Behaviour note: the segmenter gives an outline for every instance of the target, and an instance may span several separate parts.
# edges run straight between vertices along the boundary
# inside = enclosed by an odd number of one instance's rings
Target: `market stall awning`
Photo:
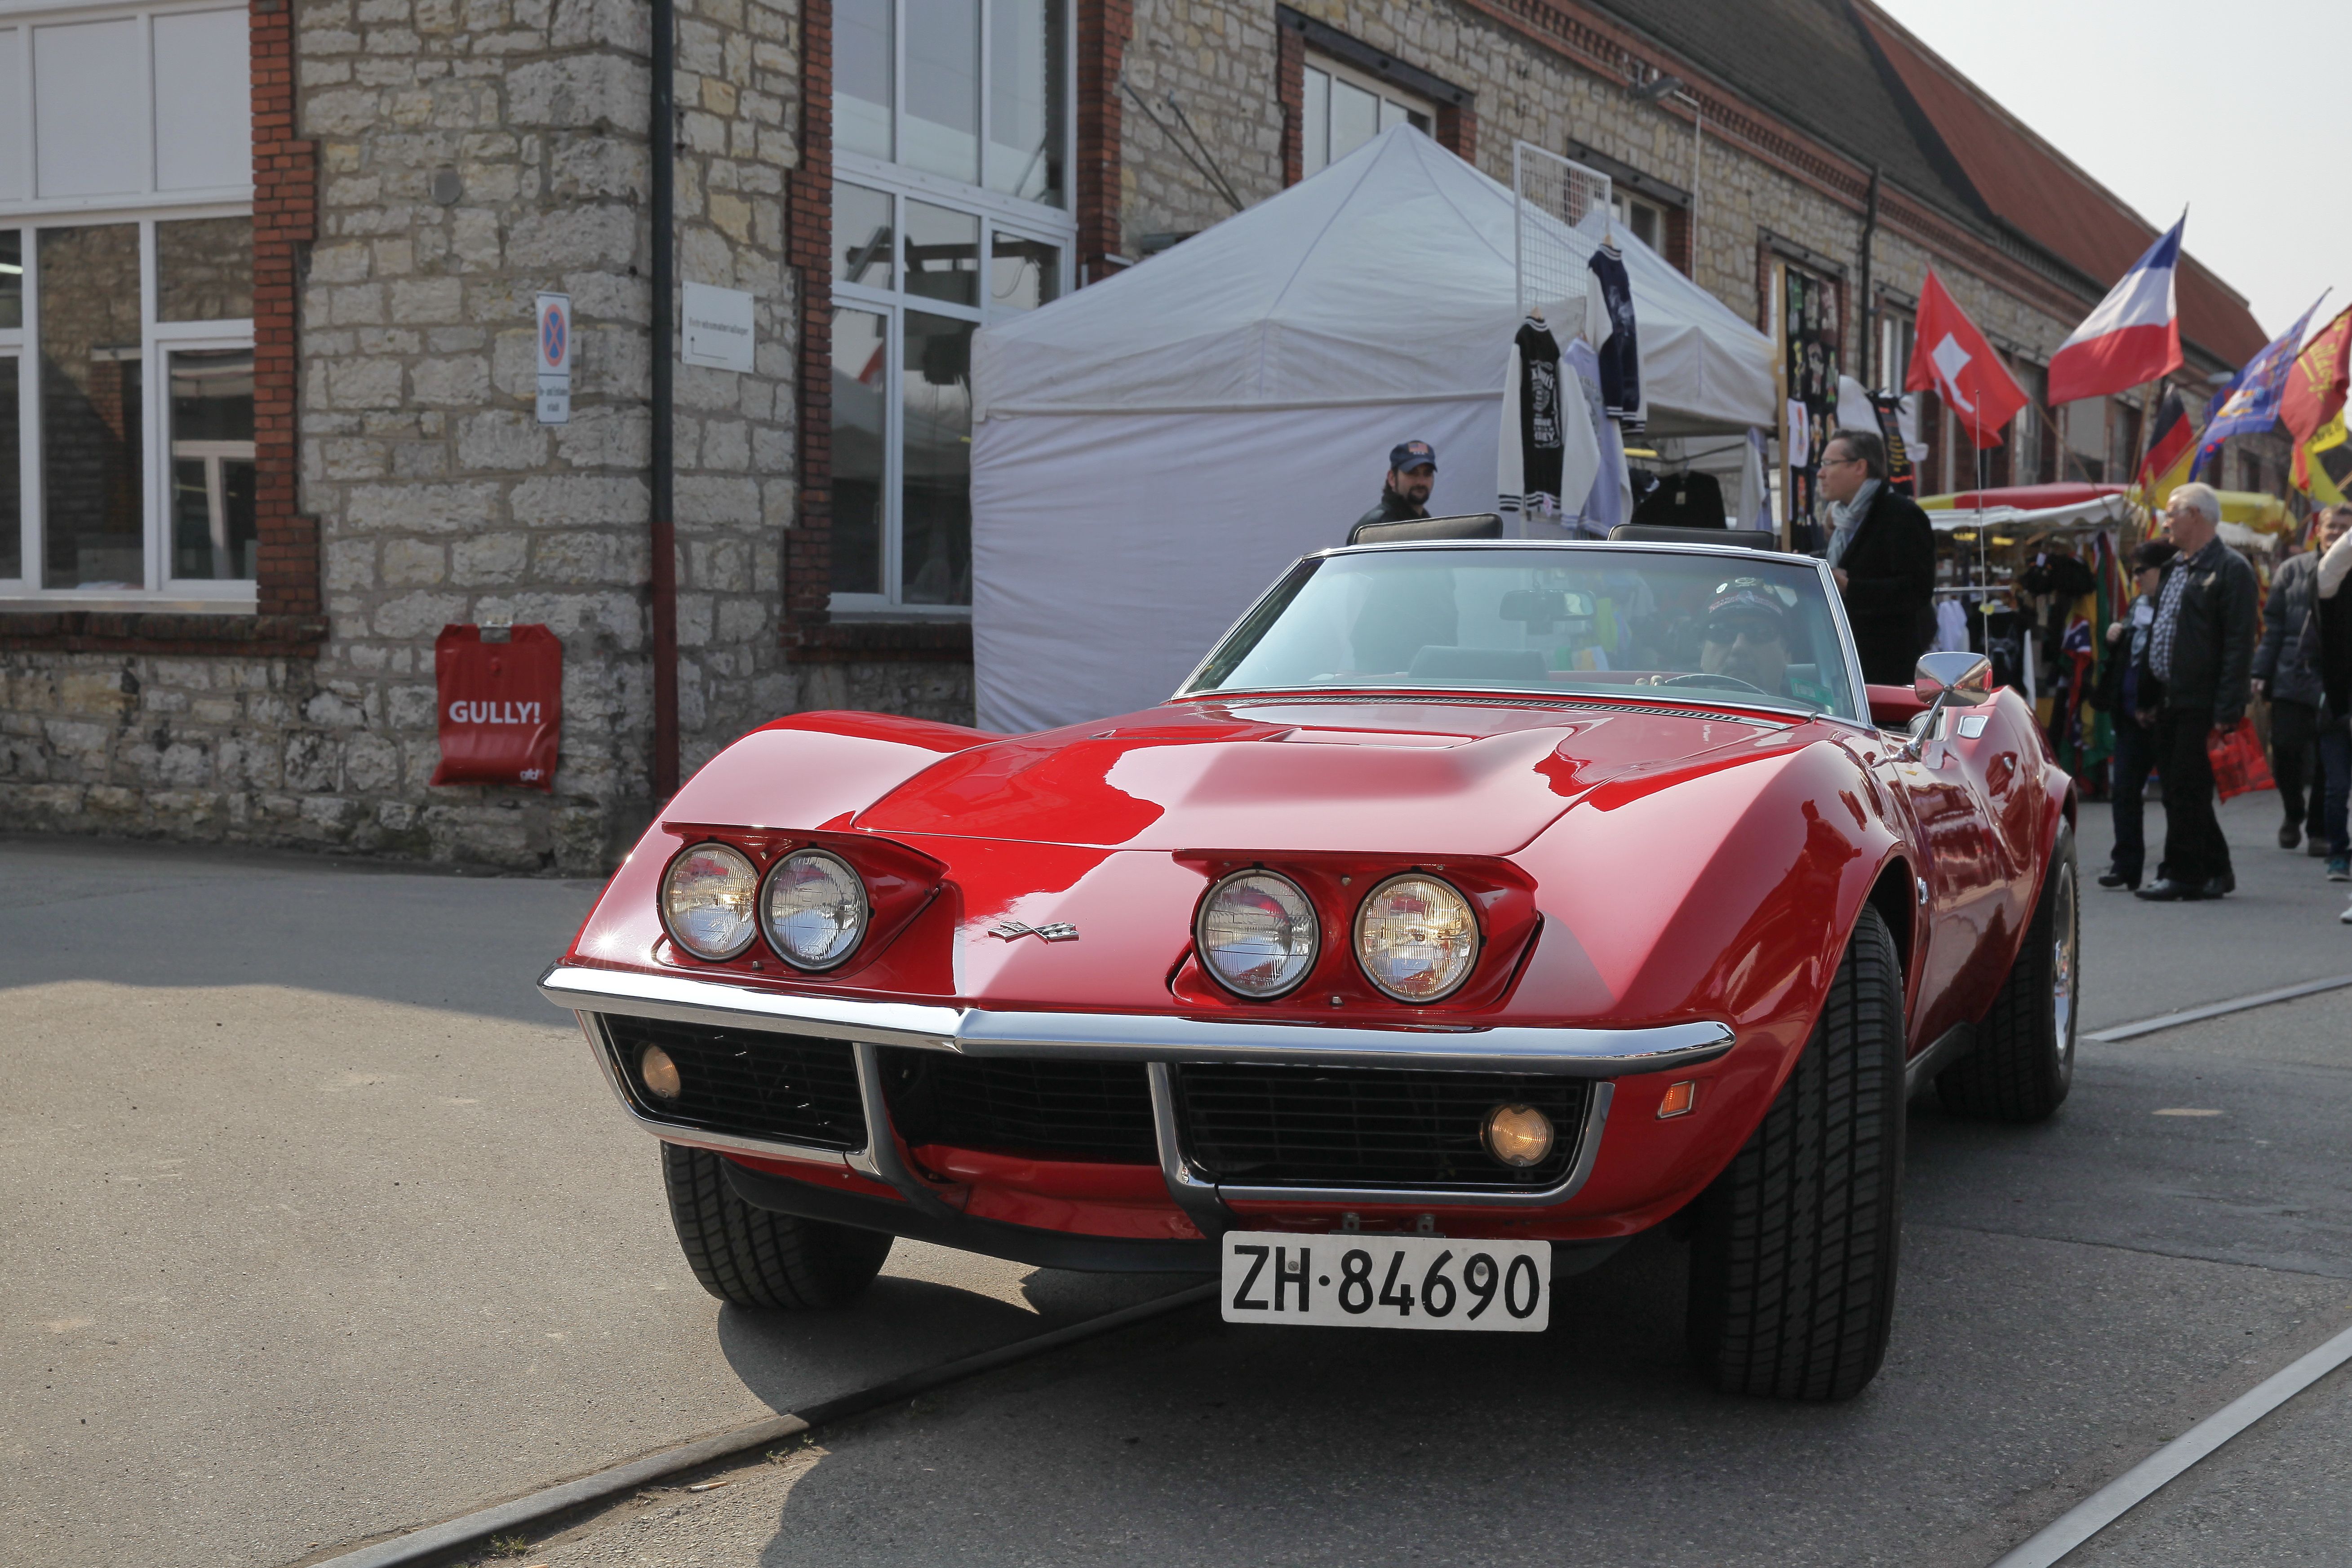
[[[2131,516],[2132,507],[2119,490],[2116,494],[2094,496],[2070,504],[2038,507],[1994,504],[1957,507],[1948,505],[1953,497],[1931,497],[1921,502],[1936,531],[1953,534],[1988,528],[2021,533],[2105,528],[2120,525]],[[2059,486],[2038,486],[2029,488],[2048,489]]]
[[[1927,510],[1983,507],[2009,507],[2029,511],[2075,505],[2126,494],[2126,486],[2077,482],[2006,486],[1922,497],[1917,504]]]

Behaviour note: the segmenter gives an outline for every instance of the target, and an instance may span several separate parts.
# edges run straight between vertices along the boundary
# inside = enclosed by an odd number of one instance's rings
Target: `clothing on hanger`
[[[1514,337],[1508,358],[1497,453],[1498,511],[1552,519],[1580,510],[1601,464],[1580,389],[1563,371],[1559,343],[1538,312],[1531,312]]]
[[[1645,426],[1645,408],[1641,383],[1636,319],[1628,275],[1620,250],[1606,241],[1589,256],[1583,334],[1599,356],[1605,412],[1629,434],[1640,434]]]

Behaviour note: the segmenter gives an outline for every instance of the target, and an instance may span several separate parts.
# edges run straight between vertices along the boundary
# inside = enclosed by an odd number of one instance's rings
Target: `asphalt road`
[[[0,1186],[12,1207],[0,1313],[0,1563],[285,1564],[1168,1289],[1170,1282],[1036,1271],[900,1243],[885,1280],[856,1312],[797,1320],[718,1308],[677,1259],[646,1140],[620,1123],[574,1030],[529,987],[587,904],[585,885],[404,875],[304,860],[23,840],[0,844],[0,963],[14,1071],[0,1080]],[[1852,1405],[1806,1408],[1717,1398],[1682,1363],[1680,1249],[1642,1242],[1564,1291],[1544,1340],[1225,1328],[1199,1311],[1006,1371],[843,1428],[703,1494],[657,1490],[536,1543],[525,1563],[642,1565],[899,1563],[1486,1563],[1521,1552],[1611,1563],[1982,1563],[2352,1317],[2352,990],[2111,1045],[2084,1045],[2074,1100],[2047,1127],[1995,1130],[1914,1108],[1904,1291],[1888,1367]],[[2086,900],[2085,1029],[2352,969],[2343,886],[2271,844],[2274,797],[2230,808],[2242,892],[2222,905],[2156,906],[2093,890]],[[2341,1375],[2320,1384],[2071,1559],[2102,1563],[2337,1562],[2352,1520],[2352,1390]],[[2084,822],[2085,872],[2103,862],[2105,812]]]

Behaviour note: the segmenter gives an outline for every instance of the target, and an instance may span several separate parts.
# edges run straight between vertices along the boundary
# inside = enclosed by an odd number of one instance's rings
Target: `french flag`
[[[2160,378],[2183,365],[2176,298],[2176,282],[2185,214],[2133,267],[2051,359],[2047,392],[2051,406],[2115,393]]]

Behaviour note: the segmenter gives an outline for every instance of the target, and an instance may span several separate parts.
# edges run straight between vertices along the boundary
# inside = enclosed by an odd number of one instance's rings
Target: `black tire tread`
[[[1723,1392],[1806,1400],[1843,1400],[1861,1392],[1879,1368],[1890,1332],[1899,1244],[1904,1124],[1902,970],[1893,936],[1876,910],[1865,906],[1832,986],[1821,1019],[1781,1091],[1741,1151],[1700,1200],[1692,1256],[1688,1333],[1693,1355]]]
[[[887,1235],[763,1210],[745,1202],[728,1183],[721,1155],[667,1143],[661,1145],[663,1171],[673,1223],[687,1260],[702,1286],[715,1298],[739,1306],[789,1311],[824,1309],[843,1305],[861,1292],[878,1271],[894,1240]]]
[[[2073,830],[2062,823],[2040,894],[2019,954],[1985,1019],[1978,1024],[1976,1043],[1962,1059],[1936,1075],[1938,1102],[1952,1114],[2013,1124],[2033,1124],[2048,1119],[2066,1098],[2071,1083],[2071,1062],[2062,1062],[2051,1040],[2054,1031],[2053,931],[2061,866],[2073,866],[2074,853]],[[2076,990],[2079,997],[2079,875],[2076,902]]]

